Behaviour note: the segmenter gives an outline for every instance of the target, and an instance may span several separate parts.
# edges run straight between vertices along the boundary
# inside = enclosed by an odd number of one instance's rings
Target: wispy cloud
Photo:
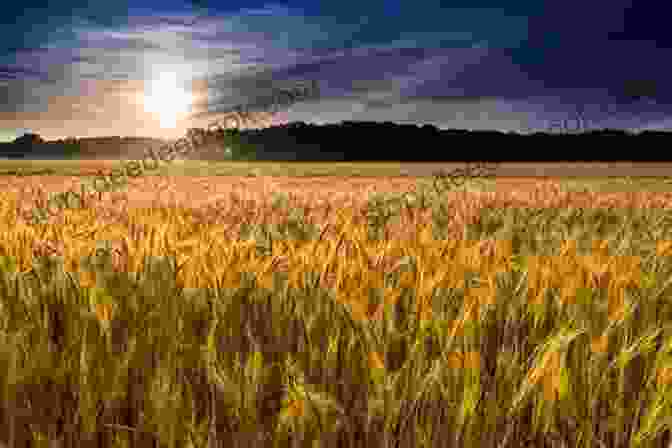
[[[617,34],[626,6],[623,0],[617,0],[613,11],[570,0],[573,8],[581,8],[582,14],[573,14],[560,7],[475,5],[471,8],[442,8],[430,2],[408,6],[398,2],[358,4],[357,14],[341,9],[337,14],[316,12],[312,4],[250,6],[226,11],[209,8],[199,9],[148,4],[146,10],[134,6],[130,15],[107,23],[81,14],[60,20],[50,27],[35,26],[45,37],[28,45],[9,45],[0,57],[0,121],[6,130],[19,130],[29,124],[48,139],[69,135],[146,135],[172,138],[183,134],[188,127],[205,126],[217,113],[239,104],[251,103],[277,86],[300,80],[318,80],[321,98],[300,102],[281,115],[283,120],[325,121],[362,120],[430,123],[443,127],[518,130],[543,127],[556,115],[571,114],[576,106],[602,106],[594,121],[612,119],[603,111],[618,103],[620,125],[642,127],[669,123],[672,101],[669,84],[659,83],[659,101],[645,111],[623,104],[619,89],[630,78],[664,79],[671,74],[669,48],[657,48],[655,40],[637,40],[633,25]],[[180,86],[194,95],[193,105],[173,129],[161,129],[157,117],[143,110],[143,97],[148,85],[165,71],[176,74]],[[615,32],[619,39],[610,43],[609,39]]]

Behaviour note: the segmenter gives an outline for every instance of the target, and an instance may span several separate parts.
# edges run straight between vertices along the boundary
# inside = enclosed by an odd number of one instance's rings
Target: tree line
[[[672,132],[648,131],[633,133],[623,130],[604,129],[579,132],[556,132],[552,130],[525,134],[516,132],[440,129],[432,125],[417,125],[386,122],[344,121],[339,123],[319,125],[296,122],[259,129],[190,129],[190,135],[200,134],[199,145],[193,153],[193,158],[208,160],[289,161],[478,161],[482,160],[503,161],[665,161],[672,145]],[[138,145],[156,143],[157,139],[119,136],[78,139],[74,137],[48,142],[36,134],[25,134],[11,143],[2,145],[2,152],[29,159],[34,155],[46,153],[66,158],[85,158],[129,144]]]

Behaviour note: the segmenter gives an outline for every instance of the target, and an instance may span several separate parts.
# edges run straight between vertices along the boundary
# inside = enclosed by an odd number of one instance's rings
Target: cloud
[[[180,136],[187,127],[202,126],[235,105],[253,103],[268,96],[274,88],[297,80],[318,80],[321,98],[301,101],[282,114],[283,120],[336,120],[419,121],[448,127],[522,129],[543,126],[549,119],[569,114],[578,106],[619,106],[619,124],[637,115],[636,126],[643,125],[641,119],[661,123],[672,105],[670,49],[659,45],[670,42],[653,31],[638,28],[628,12],[634,10],[634,17],[653,18],[656,15],[627,0],[616,0],[606,8],[596,3],[568,0],[548,5],[509,4],[503,7],[477,2],[470,8],[438,7],[435,1],[409,4],[402,2],[345,3],[339,6],[305,5],[303,9],[269,3],[228,14],[202,5],[186,10],[178,5],[166,5],[164,10],[135,8],[125,17],[104,20],[105,13],[85,17],[81,8],[55,27],[35,26],[50,39],[38,44],[32,37],[24,45],[10,47],[0,60],[0,120],[14,127],[26,123],[42,123],[34,127],[56,133],[60,119],[62,131],[73,135],[93,132],[103,122],[109,127],[106,134],[138,135],[136,132],[157,132],[166,137]],[[147,83],[164,72],[174,72],[184,88],[193,90],[194,105],[171,136],[166,136],[153,117],[142,110],[142,96]],[[628,85],[640,79],[655,84],[656,105],[641,111],[624,92],[632,90]],[[595,110],[590,111],[604,121],[608,114]],[[68,117],[66,130],[62,118]]]

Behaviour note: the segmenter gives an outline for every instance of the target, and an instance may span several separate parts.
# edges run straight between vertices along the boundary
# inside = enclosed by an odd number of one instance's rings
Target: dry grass
[[[172,178],[132,178],[124,191],[87,199],[84,210],[67,210],[43,224],[27,225],[21,209],[69,186],[50,179],[15,179],[5,184],[0,219],[1,260],[0,315],[2,404],[0,439],[15,445],[22,438],[61,440],[67,446],[171,446],[297,446],[301,438],[320,440],[317,446],[658,447],[669,443],[665,417],[671,413],[668,351],[672,351],[669,303],[671,227],[661,210],[670,208],[671,195],[645,192],[626,194],[563,193],[557,181],[485,192],[449,192],[440,197],[419,187],[414,201],[395,203],[390,194],[409,190],[412,179]],[[19,411],[31,416],[32,423],[16,416]]]

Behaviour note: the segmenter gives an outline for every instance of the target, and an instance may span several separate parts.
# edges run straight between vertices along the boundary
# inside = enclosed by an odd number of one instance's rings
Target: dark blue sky
[[[469,0],[363,1],[224,2],[163,0],[159,2],[102,1],[89,6],[87,1],[36,2],[31,0],[6,4],[0,22],[0,141],[11,140],[29,130],[48,139],[110,135],[178,138],[190,127],[204,127],[234,105],[249,103],[274,87],[291,85],[295,80],[316,80],[320,87],[320,96],[296,104],[275,116],[272,123],[300,120],[315,123],[362,120],[433,124],[441,128],[486,129],[526,131],[547,128],[550,122],[574,117],[576,110],[583,110],[590,128],[672,129],[672,33],[669,28],[672,5],[632,0],[593,2],[584,0],[540,1]]]

